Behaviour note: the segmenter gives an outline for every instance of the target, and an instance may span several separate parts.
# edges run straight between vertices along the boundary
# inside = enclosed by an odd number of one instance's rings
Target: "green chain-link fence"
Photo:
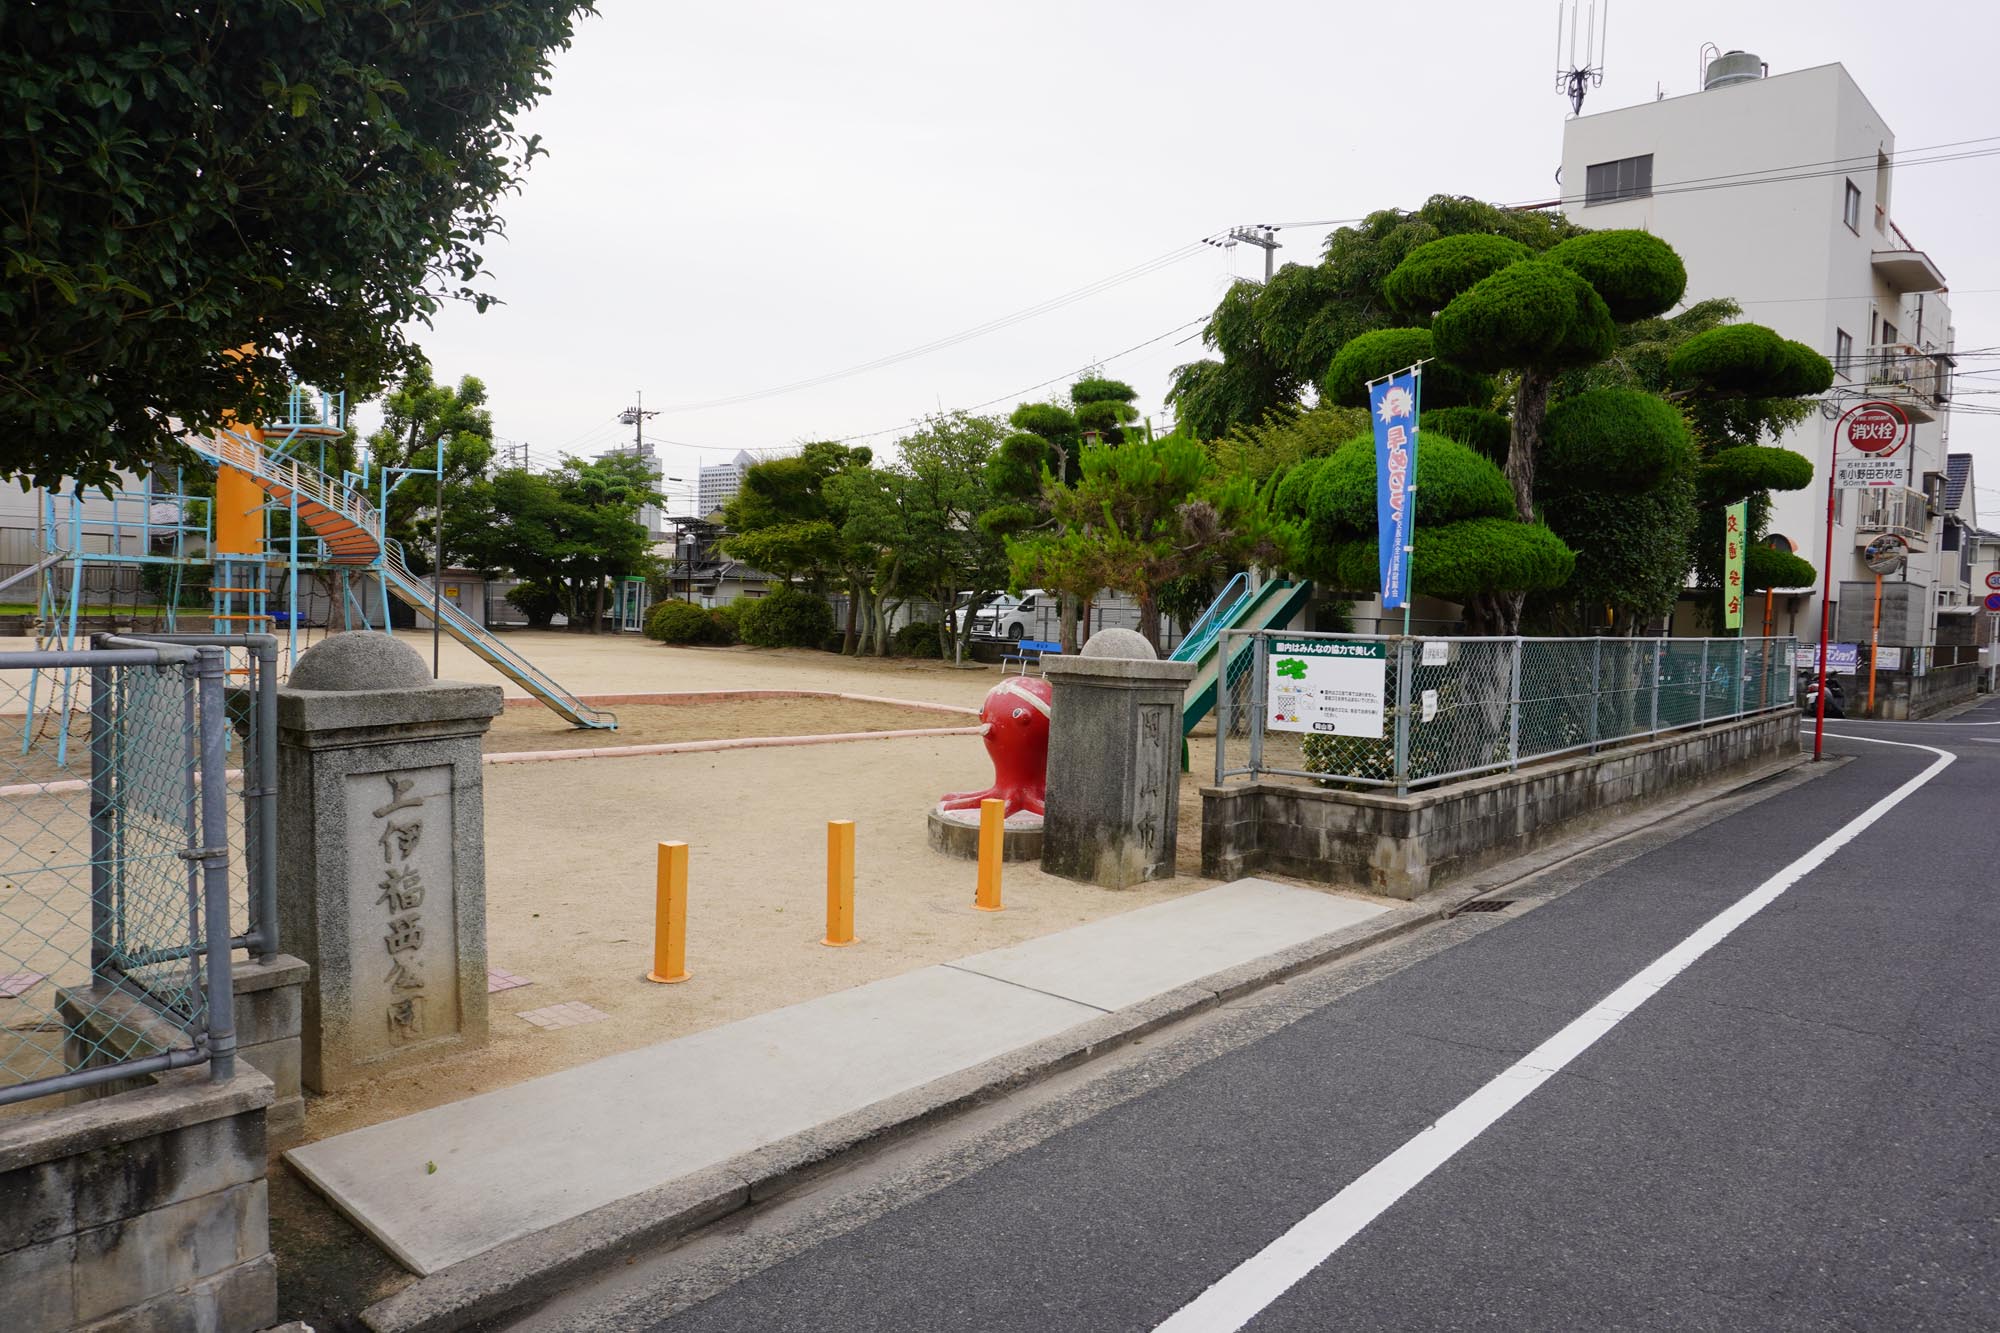
[[[220,1078],[232,1072],[234,1035],[230,995],[229,811],[223,650],[105,638],[89,650],[0,654],[0,1106],[208,1060]]]
[[[1403,789],[1514,767],[1526,762],[1796,704],[1791,638],[1636,639],[1616,638],[1560,639],[1371,636],[1225,631],[1220,653],[1228,668],[1217,706],[1217,782],[1236,775],[1286,775],[1334,783]],[[1312,663],[1340,654],[1348,664],[1329,676]],[[1335,706],[1327,690],[1352,696]]]

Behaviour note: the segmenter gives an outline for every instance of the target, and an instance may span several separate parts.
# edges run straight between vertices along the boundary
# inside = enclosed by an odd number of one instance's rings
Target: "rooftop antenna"
[[[1558,0],[1557,64],[1556,89],[1570,99],[1573,115],[1579,115],[1588,90],[1602,85],[1609,0],[1589,0],[1587,7],[1583,0]]]

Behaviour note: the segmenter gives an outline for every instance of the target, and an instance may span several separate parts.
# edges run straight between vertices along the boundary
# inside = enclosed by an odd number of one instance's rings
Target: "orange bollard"
[[[827,931],[822,943],[829,947],[844,947],[855,943],[854,924],[855,823],[850,820],[829,820],[827,830]]]
[[[974,906],[976,910],[995,912],[1003,910],[1001,899],[1001,879],[1005,810],[1005,800],[989,798],[980,802],[977,886]]]
[[[648,980],[658,983],[677,983],[690,979],[685,964],[686,909],[688,870],[688,844],[678,841],[658,843],[656,894],[656,925],[653,969],[646,975]]]

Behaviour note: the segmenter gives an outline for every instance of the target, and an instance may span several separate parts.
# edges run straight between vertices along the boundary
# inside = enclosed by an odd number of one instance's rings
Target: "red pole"
[[[1834,544],[1834,513],[1836,476],[1830,472],[1827,507],[1827,531],[1821,611],[1821,631],[1818,661],[1818,695],[1816,703],[1814,762],[1822,760],[1828,666],[1831,576]],[[1836,439],[1830,460],[1837,454],[1838,444]]]

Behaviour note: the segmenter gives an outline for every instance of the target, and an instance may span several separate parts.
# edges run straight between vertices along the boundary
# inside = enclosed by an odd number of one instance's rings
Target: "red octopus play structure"
[[[1047,679],[1017,676],[1003,681],[987,694],[980,715],[985,727],[983,742],[996,770],[993,785],[981,791],[946,794],[939,803],[942,810],[977,808],[983,799],[1005,799],[1007,816],[1024,810],[1040,815],[1044,810],[1052,689]]]

